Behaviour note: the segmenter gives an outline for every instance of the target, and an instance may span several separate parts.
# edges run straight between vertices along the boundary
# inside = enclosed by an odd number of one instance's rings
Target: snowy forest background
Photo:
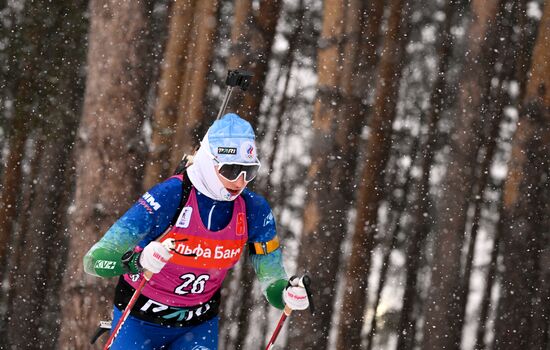
[[[90,349],[89,340],[100,320],[110,318],[114,282],[85,275],[81,264],[84,253],[146,189],[170,175],[184,152],[191,153],[222,104],[227,69],[244,68],[255,73],[248,93],[235,92],[228,108],[248,119],[256,128],[263,171],[251,186],[270,201],[276,217],[288,272],[312,276],[316,313],[294,312],[276,344],[284,349],[550,349],[550,0],[198,0],[90,0],[54,1],[0,0],[0,349]],[[226,281],[220,329],[220,349],[263,349],[280,315],[262,297],[245,257]]]

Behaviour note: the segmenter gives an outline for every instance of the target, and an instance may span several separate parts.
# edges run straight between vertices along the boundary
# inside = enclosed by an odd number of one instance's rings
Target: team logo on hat
[[[244,159],[251,160],[255,159],[256,157],[256,152],[254,143],[249,141],[248,141],[241,143],[241,155]]]

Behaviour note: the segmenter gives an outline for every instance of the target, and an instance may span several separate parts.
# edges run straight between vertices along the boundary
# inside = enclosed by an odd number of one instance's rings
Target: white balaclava
[[[193,164],[188,167],[187,173],[192,184],[198,191],[214,200],[223,201],[234,201],[241,193],[233,195],[227,190],[217,176],[215,167],[217,163],[212,157],[213,154],[220,162],[229,163],[259,163],[256,155],[255,136],[251,125],[246,121],[235,114],[231,113],[225,115],[211,126],[202,141],[200,146],[193,159]]]

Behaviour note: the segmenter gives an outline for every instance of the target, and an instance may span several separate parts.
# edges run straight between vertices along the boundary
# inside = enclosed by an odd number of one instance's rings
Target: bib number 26
[[[174,292],[179,295],[194,294],[198,294],[204,292],[206,282],[210,277],[209,275],[205,274],[197,276],[192,273],[188,273],[181,276],[180,277],[184,282],[176,288]]]

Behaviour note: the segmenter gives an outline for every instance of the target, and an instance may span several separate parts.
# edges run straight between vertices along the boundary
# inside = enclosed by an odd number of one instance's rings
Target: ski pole
[[[289,307],[285,305],[285,307],[277,325],[267,345],[265,350],[270,350],[278,336],[287,317],[291,314],[293,310]]]
[[[130,312],[141,293],[142,290],[148,281],[152,278],[153,274],[151,271],[145,270],[144,269],[143,276],[144,277],[136,289],[129,302],[123,312],[117,324],[113,330],[103,350],[108,350],[112,345],[122,326],[130,313]],[[162,242],[166,249],[170,250],[174,249],[175,244],[173,239],[168,239]]]
[[[287,317],[291,314],[293,310],[285,304],[285,307],[277,325],[267,345],[265,350],[270,350],[274,344]],[[310,310],[312,314],[314,310],[312,295],[310,289],[310,280],[309,276],[305,275],[300,279],[299,284],[300,286],[306,289],[306,293],[310,304]]]

